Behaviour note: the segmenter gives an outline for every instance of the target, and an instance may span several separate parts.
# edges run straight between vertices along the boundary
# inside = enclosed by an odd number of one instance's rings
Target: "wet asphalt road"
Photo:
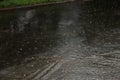
[[[119,80],[120,78],[120,21],[120,15],[119,6],[117,3],[115,6],[110,3],[106,3],[109,5],[95,3],[91,3],[79,5],[75,3],[72,3],[57,5],[40,7],[35,9],[23,10],[17,10],[12,12],[4,13],[0,13],[0,60],[0,79],[3,80]]]

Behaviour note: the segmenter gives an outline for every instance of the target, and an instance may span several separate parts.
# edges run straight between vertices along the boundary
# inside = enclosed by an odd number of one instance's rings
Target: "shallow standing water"
[[[92,2],[90,3],[82,4],[82,5],[74,3],[70,3],[57,5],[53,5],[41,7],[35,9],[19,10],[8,12],[0,13],[0,70],[0,79],[3,80],[41,80],[119,80],[120,78],[120,50],[120,16],[119,5],[116,3],[115,7],[111,2],[104,4]]]

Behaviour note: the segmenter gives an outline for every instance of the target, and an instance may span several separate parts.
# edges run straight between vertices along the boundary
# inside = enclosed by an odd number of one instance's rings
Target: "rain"
[[[82,0],[73,1],[53,4],[51,5],[39,6],[31,8],[25,8],[6,11],[0,11],[0,80],[120,80],[120,6],[120,2],[117,0]]]

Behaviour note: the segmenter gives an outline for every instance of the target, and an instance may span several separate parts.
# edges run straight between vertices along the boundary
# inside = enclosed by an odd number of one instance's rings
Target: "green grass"
[[[0,4],[0,8],[12,7],[21,6],[29,5],[33,4],[46,3],[53,2],[66,1],[64,0],[3,0],[5,1],[1,1]]]

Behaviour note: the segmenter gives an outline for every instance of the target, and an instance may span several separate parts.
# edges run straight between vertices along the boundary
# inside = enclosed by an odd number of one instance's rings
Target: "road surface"
[[[0,69],[0,79],[3,80],[120,80],[120,23],[120,12],[118,7],[107,7],[104,5],[100,7],[94,7],[97,5],[94,3],[86,4],[82,5],[78,5],[74,3],[69,3],[67,4],[59,5],[43,7],[37,8],[38,9],[23,10],[0,14],[0,42],[1,42],[0,51],[1,64]]]

